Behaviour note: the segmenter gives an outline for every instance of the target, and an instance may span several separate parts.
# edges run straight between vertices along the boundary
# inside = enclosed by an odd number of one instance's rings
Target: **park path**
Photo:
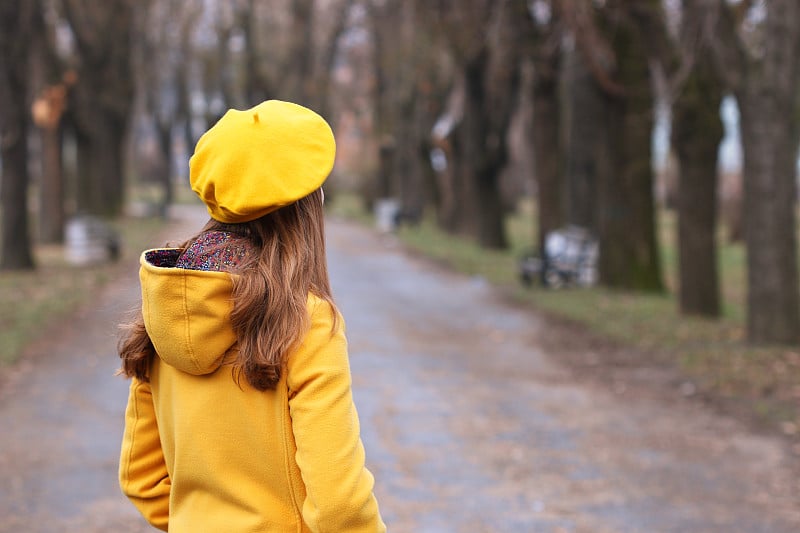
[[[330,265],[335,295],[347,322],[356,401],[369,465],[376,477],[376,492],[386,522],[393,533],[551,532],[622,533],[787,533],[800,531],[800,496],[797,463],[780,440],[750,432],[744,426],[676,395],[673,401],[576,378],[559,362],[552,338],[541,343],[549,325],[535,314],[506,305],[483,281],[451,274],[404,253],[394,238],[334,220],[328,226]],[[127,383],[112,376],[117,364],[114,326],[139,297],[135,265],[130,257],[130,269],[85,309],[47,333],[29,352],[17,369],[5,377],[0,394],[0,532],[102,532],[141,533],[149,531],[117,490],[116,471]],[[188,236],[202,224],[203,210],[183,209],[171,235],[175,240]]]

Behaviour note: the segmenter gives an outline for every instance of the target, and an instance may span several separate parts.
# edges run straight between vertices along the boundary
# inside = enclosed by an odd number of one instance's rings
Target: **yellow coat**
[[[351,392],[351,380],[342,318],[332,335],[333,313],[329,305],[310,295],[307,302],[312,324],[302,344],[290,356],[278,389],[264,392],[251,388],[244,377],[234,381],[228,361],[236,339],[229,325],[231,280],[228,273],[170,268],[147,261],[159,252],[142,254],[140,274],[145,325],[159,355],[152,364],[149,384],[133,378],[130,389],[119,471],[120,487],[153,526],[175,533],[314,532],[385,532],[373,491],[374,478],[365,467],[365,455],[359,432],[359,423]]]

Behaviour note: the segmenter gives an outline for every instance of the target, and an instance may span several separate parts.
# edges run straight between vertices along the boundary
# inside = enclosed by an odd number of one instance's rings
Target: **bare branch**
[[[741,13],[735,11],[723,0],[684,0],[686,5],[700,20],[699,34],[706,45],[710,46],[718,74],[728,86],[735,92],[741,87],[744,72],[750,60],[746,47],[739,34],[738,29],[742,21]]]
[[[613,51],[607,41],[603,38],[598,30],[590,12],[592,6],[587,2],[580,0],[559,0],[559,7],[564,20],[571,30],[578,48],[587,67],[600,87],[607,93],[613,96],[620,97],[625,96],[625,88],[612,79],[610,72],[615,68],[616,60]]]

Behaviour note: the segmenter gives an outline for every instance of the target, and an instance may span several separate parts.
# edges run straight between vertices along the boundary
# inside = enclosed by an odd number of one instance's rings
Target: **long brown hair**
[[[230,321],[237,338],[238,353],[232,369],[237,377],[243,375],[254,388],[261,390],[274,389],[280,380],[289,353],[302,339],[309,327],[307,297],[310,292],[329,304],[337,317],[331,293],[327,268],[321,189],[296,202],[253,221],[234,225],[210,221],[197,236],[209,231],[224,229],[247,238],[252,246],[250,253],[234,272],[232,293],[233,305]],[[140,310],[133,322],[123,327],[125,332],[119,343],[119,353],[122,360],[121,374],[147,381],[151,362],[156,354],[145,328]],[[195,240],[196,236],[179,246],[184,249]]]

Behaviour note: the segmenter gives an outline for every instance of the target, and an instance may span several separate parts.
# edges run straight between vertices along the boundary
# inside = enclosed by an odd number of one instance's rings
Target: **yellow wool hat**
[[[270,99],[248,110],[230,110],[199,139],[190,162],[190,182],[192,189],[205,203],[211,217],[223,223],[238,223],[250,221],[294,202],[318,189],[329,175],[333,167],[336,151],[334,136],[328,123],[315,112],[297,104]]]

